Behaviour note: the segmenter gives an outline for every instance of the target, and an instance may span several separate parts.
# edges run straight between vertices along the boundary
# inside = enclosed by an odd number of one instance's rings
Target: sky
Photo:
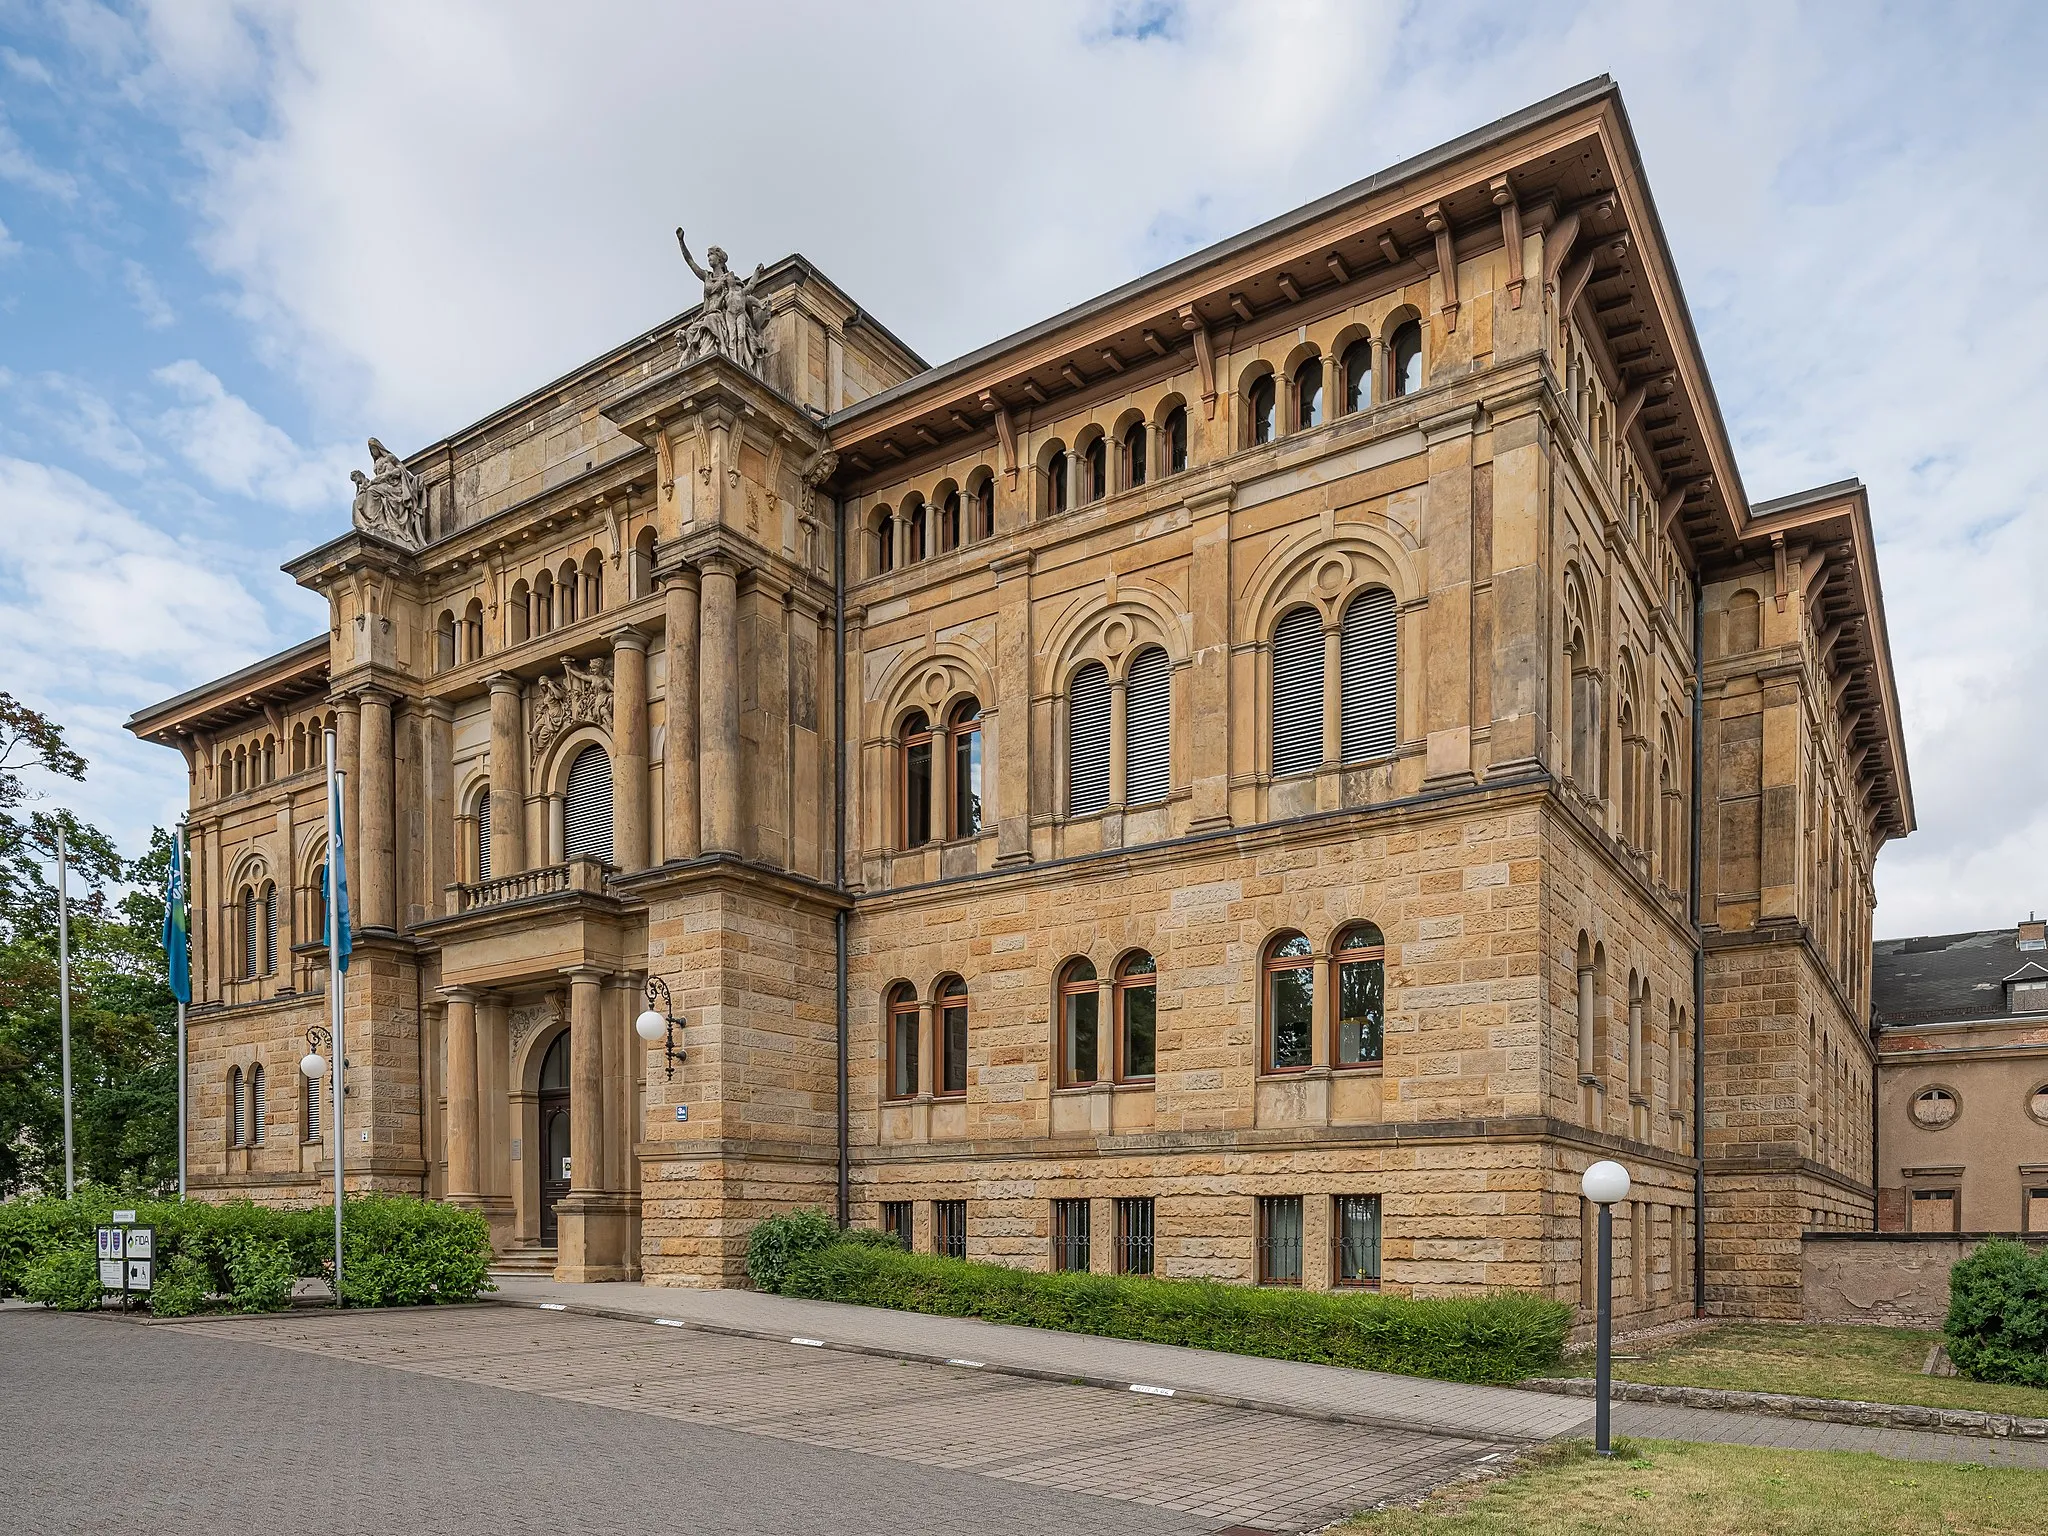
[[[2048,804],[2041,792],[2048,593],[2048,296],[2048,6],[1806,3],[1319,3],[1315,0],[1033,0],[1033,4],[543,1],[0,0],[0,686],[57,718],[92,764],[87,782],[48,790],[136,851],[184,805],[181,763],[120,729],[132,711],[320,632],[325,607],[278,568],[346,527],[349,478],[371,433],[409,453],[694,303],[671,229],[726,246],[742,269],[800,250],[931,362],[944,360],[1596,74],[1620,83],[1750,495],[1758,501],[1854,475],[1869,486],[1920,829],[1879,856],[1880,936],[2005,926],[2048,902]]]

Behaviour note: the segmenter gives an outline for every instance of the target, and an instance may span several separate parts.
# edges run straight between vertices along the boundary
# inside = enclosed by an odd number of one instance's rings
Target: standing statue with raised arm
[[[743,280],[730,270],[725,250],[715,245],[707,250],[708,267],[699,265],[689,250],[682,227],[675,230],[683,257],[703,286],[702,304],[676,332],[685,365],[715,354],[726,356],[749,371],[760,375],[765,358],[768,305],[755,291],[766,270],[759,265],[752,276]]]

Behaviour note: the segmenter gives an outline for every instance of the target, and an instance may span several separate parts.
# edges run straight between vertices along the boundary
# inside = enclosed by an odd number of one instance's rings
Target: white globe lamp
[[[642,1012],[635,1021],[635,1031],[642,1040],[650,1045],[662,1042],[665,1038],[668,1026],[667,1021],[664,1016],[650,1008]]]
[[[1588,1167],[1582,1177],[1582,1192],[1587,1199],[1604,1208],[1627,1198],[1631,1187],[1631,1180],[1627,1171],[1620,1163],[1610,1160],[1601,1160]]]
[[[328,1063],[318,1051],[311,1051],[301,1058],[299,1066],[304,1077],[317,1083],[326,1076]]]

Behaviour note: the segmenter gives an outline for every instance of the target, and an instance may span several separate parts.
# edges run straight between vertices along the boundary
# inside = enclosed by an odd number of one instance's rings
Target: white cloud
[[[4,119],[0,119],[0,179],[67,203],[76,198],[78,189],[75,179],[67,173],[52,170],[42,164],[28,149]]]
[[[196,361],[184,359],[156,370],[152,376],[186,403],[164,411],[154,423],[160,435],[211,487],[297,511],[330,508],[345,501],[353,455],[340,446],[308,452],[241,398],[227,391],[218,378]]]
[[[22,249],[20,242],[12,237],[4,221],[0,221],[0,259],[7,259],[19,254]]]
[[[142,474],[154,460],[139,438],[107,400],[82,380],[56,373],[45,373],[26,380],[0,372],[0,390],[4,390],[24,429],[23,442],[44,438],[69,447],[89,460],[130,475]]]
[[[152,275],[141,263],[131,259],[124,262],[124,278],[125,284],[146,326],[152,329],[162,329],[176,322],[176,313],[158,288]]]

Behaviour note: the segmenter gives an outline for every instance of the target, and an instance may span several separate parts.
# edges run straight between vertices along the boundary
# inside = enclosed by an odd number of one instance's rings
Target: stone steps
[[[491,1274],[534,1276],[552,1279],[557,1259],[557,1249],[536,1244],[518,1244],[495,1256],[488,1268]]]

